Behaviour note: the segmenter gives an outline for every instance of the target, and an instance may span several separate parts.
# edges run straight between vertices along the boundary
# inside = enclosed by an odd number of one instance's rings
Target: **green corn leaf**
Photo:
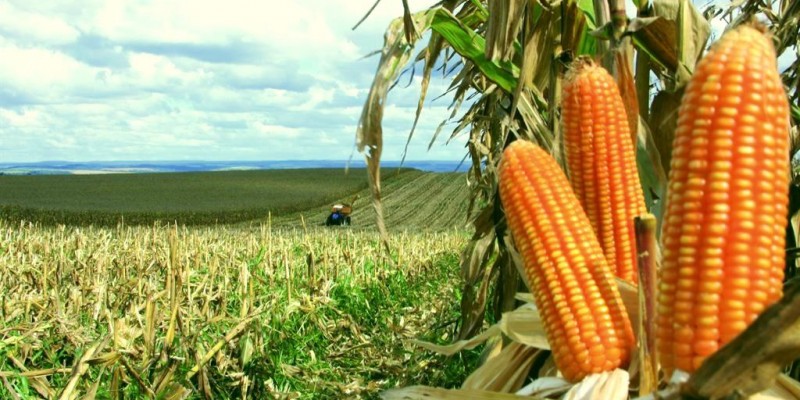
[[[465,26],[447,10],[439,9],[434,16],[431,28],[445,39],[457,53],[473,62],[485,76],[509,93],[513,93],[516,86],[519,74],[519,67],[510,62],[492,61],[485,57],[485,39]]]

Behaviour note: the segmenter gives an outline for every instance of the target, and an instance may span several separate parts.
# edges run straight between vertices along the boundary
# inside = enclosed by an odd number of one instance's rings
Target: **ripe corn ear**
[[[658,296],[657,345],[662,368],[669,374],[676,368],[692,373],[709,356],[740,333],[766,308],[781,297],[784,262],[784,237],[787,214],[789,174],[789,110],[787,98],[777,71],[776,55],[770,39],[761,31],[751,26],[743,26],[724,34],[721,39],[698,64],[682,98],[672,156],[665,217],[662,238],[664,249]]]
[[[589,374],[612,370],[628,364],[634,341],[632,329],[613,275],[589,223],[563,172],[551,156],[531,142],[516,141],[505,150],[500,169],[500,196],[516,246],[523,259],[527,281],[539,310],[557,367],[568,381],[578,381]]]
[[[612,269],[618,277],[635,284],[638,278],[634,226],[634,218],[646,212],[643,195],[637,169],[634,146],[631,141],[630,127],[617,84],[605,69],[588,59],[578,59],[563,86],[562,117],[566,158],[571,184],[588,217]]]

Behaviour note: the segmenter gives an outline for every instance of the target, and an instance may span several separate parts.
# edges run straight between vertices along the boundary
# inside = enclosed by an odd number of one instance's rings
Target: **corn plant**
[[[486,331],[501,332],[526,345],[542,348],[544,332],[534,327],[530,336],[510,328],[507,318],[522,318],[515,297],[521,286],[516,267],[529,268],[514,248],[506,227],[513,225],[511,213],[500,204],[500,165],[512,142],[521,140],[535,143],[547,152],[569,173],[573,186],[580,186],[582,176],[574,165],[582,161],[568,155],[577,147],[569,142],[570,72],[585,56],[594,57],[612,76],[622,102],[606,112],[618,118],[597,126],[617,126],[622,116],[630,133],[645,209],[655,216],[646,218],[649,234],[637,236],[642,245],[656,243],[661,230],[658,225],[666,221],[664,200],[667,196],[667,180],[672,168],[683,169],[677,135],[681,101],[699,101],[708,91],[692,96],[688,85],[712,41],[712,24],[725,23],[729,32],[756,19],[767,27],[775,52],[756,52],[760,45],[741,45],[750,55],[768,61],[769,65],[753,68],[775,71],[775,56],[798,50],[800,6],[794,1],[749,1],[733,3],[724,9],[712,4],[701,11],[693,2],[677,0],[634,1],[636,18],[629,18],[623,1],[563,1],[559,2],[497,1],[453,1],[443,1],[430,9],[414,14],[408,11],[390,26],[376,76],[356,135],[361,150],[369,148],[366,161],[375,168],[379,165],[381,148],[380,111],[389,83],[398,77],[422,31],[432,33],[427,45],[415,59],[423,63],[421,95],[416,117],[418,121],[434,68],[439,64],[451,87],[453,115],[458,123],[451,136],[468,135],[468,158],[472,161],[470,207],[476,207],[473,238],[462,253],[463,296],[461,338],[455,349],[474,344],[474,336],[481,331],[488,302],[493,301],[495,318],[506,320]],[[794,298],[787,294],[770,316],[785,318],[770,322],[767,317],[705,362],[686,386],[703,394],[710,382],[717,384],[719,396],[737,388],[746,394],[769,384],[769,379],[745,379],[745,370],[777,356],[772,345],[736,365],[727,349],[755,343],[754,334],[770,323],[791,333],[788,309]],[[528,371],[533,364],[542,376],[556,371],[537,362],[541,354],[515,345],[507,347],[465,382],[463,388],[514,392],[522,386],[521,372],[497,371],[502,362],[516,361],[519,371]],[[762,125],[794,140],[791,150],[771,152],[783,161],[771,160],[772,166],[788,165],[798,146],[798,61],[796,56],[781,73],[780,82],[767,78],[772,98],[789,99],[784,126],[771,119]],[[652,277],[639,284],[651,289],[642,298],[643,315],[633,317],[643,347],[652,352],[652,326],[641,326],[638,317],[652,322],[655,292]],[[773,232],[786,227],[784,208],[767,203],[769,225],[771,246],[783,250],[782,234]],[[631,241],[630,214],[625,229],[614,228],[613,236],[622,243]],[[776,102],[761,102],[757,111],[782,115]],[[690,369],[682,358],[681,367],[690,371],[705,360],[702,356],[691,356]],[[375,208],[380,208],[380,187],[372,174]],[[788,189],[788,181],[777,179],[775,201],[781,201],[779,191]],[[708,371],[719,365],[738,366],[725,373],[714,375]],[[771,264],[782,263],[783,258],[772,253],[767,258]],[[659,247],[651,245],[650,264],[656,260]],[[602,162],[620,161],[622,154],[605,159],[593,152]],[[655,388],[652,381],[639,390],[647,394]],[[444,393],[409,390],[403,395]],[[800,209],[799,202],[787,211],[793,217]],[[637,194],[631,194],[625,203],[637,204]],[[630,291],[620,282],[624,302]],[[721,385],[723,374],[733,383]],[[796,246],[791,234],[787,246]],[[655,273],[652,264],[644,273]],[[709,348],[697,349],[707,356]],[[615,186],[609,190],[626,190]]]

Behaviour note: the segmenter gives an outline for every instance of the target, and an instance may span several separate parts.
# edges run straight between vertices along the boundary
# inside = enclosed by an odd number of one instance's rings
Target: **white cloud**
[[[70,25],[68,21],[55,16],[45,15],[15,7],[10,4],[0,2],[0,33],[4,32],[11,35],[28,42],[49,44],[54,45],[74,42],[79,37],[80,33],[74,26]]]
[[[53,2],[3,0],[0,9],[0,161],[76,160],[269,159],[347,159],[352,154],[356,127],[378,58],[361,58],[382,45],[383,33],[391,18],[402,15],[401,2],[383,0],[357,31],[351,29],[373,4],[373,0],[307,0],[302,2],[196,1],[78,0]],[[418,80],[408,88],[397,87],[390,94],[385,115],[385,159],[399,159],[413,120],[419,88]],[[445,115],[448,98],[424,110],[408,159],[459,159],[465,152],[459,144],[426,152],[429,139]],[[411,9],[418,10],[432,5],[435,0],[410,0]],[[440,95],[446,86],[434,81],[428,99]]]

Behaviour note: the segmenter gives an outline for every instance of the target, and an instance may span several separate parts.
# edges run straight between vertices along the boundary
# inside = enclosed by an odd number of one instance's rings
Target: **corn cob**
[[[567,380],[578,381],[588,374],[612,370],[627,365],[634,339],[631,326],[614,278],[586,216],[570,187],[565,175],[552,157],[531,142],[516,141],[505,150],[500,169],[500,196],[516,246],[524,261],[527,281],[539,310],[556,365]]]
[[[622,279],[635,284],[638,278],[634,228],[634,218],[646,212],[628,120],[618,87],[614,80],[605,70],[588,59],[579,59],[565,81],[563,90],[562,115],[566,160],[571,184],[588,217],[611,267],[615,274]]]
[[[787,213],[789,174],[789,128],[788,101],[777,72],[776,55],[769,38],[755,27],[743,26],[725,34],[699,63],[682,99],[672,157],[663,234],[664,257],[660,277],[658,301],[657,338],[660,361],[667,374],[677,368],[691,373],[700,366],[704,359],[739,334],[766,308],[781,297],[784,260],[784,236]]]

